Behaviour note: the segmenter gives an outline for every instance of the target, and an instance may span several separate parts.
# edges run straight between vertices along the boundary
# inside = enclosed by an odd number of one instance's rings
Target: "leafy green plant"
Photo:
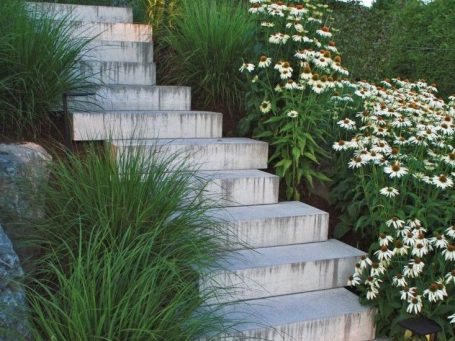
[[[164,43],[170,50],[169,57],[163,60],[162,78],[165,83],[192,86],[194,108],[218,110],[228,114],[232,117],[241,110],[244,97],[244,83],[238,69],[242,57],[250,55],[253,48],[254,25],[247,13],[245,5],[241,1],[229,2],[218,0],[208,0],[196,1],[186,0],[181,2],[180,17],[174,21],[174,25],[163,38]]]
[[[327,109],[330,98],[340,84],[337,79],[349,74],[341,65],[341,58],[332,39],[330,12],[327,6],[317,2],[303,4],[299,1],[292,1],[286,4],[253,2],[249,11],[258,23],[257,42],[257,50],[260,54],[256,63],[244,63],[239,70],[247,73],[250,86],[247,94],[248,114],[240,123],[241,129],[244,133],[253,128],[253,136],[269,142],[272,148],[270,160],[278,175],[284,178],[286,186],[286,197],[300,200],[299,187],[302,181],[311,187],[314,180],[329,180],[319,167],[320,160],[326,156],[323,146],[330,124],[331,114]]]
[[[345,175],[350,177],[353,195],[345,205],[356,229],[368,233],[371,243],[366,256],[356,265],[355,273],[351,276],[349,282],[358,289],[364,302],[378,308],[377,320],[379,333],[399,337],[403,333],[397,322],[414,315],[423,315],[436,321],[443,328],[442,339],[449,340],[455,337],[454,329],[455,317],[453,295],[455,291],[455,193],[454,189],[455,165],[455,132],[453,123],[455,119],[455,97],[450,97],[448,104],[435,96],[437,89],[422,81],[414,83],[397,79],[382,81],[380,86],[364,82],[347,84],[351,100],[349,105],[339,96],[334,100],[345,114],[337,123],[341,129],[340,137],[333,145],[333,149],[345,155],[349,170]]]
[[[41,248],[41,256],[32,263],[36,270],[29,285],[28,296],[31,309],[34,335],[36,340],[91,340],[95,339],[118,340],[192,340],[203,334],[220,332],[227,328],[211,309],[199,309],[208,300],[221,292],[208,290],[200,292],[198,286],[199,274],[209,268],[216,267],[224,252],[226,226],[207,212],[214,206],[204,195],[204,189],[195,179],[195,173],[182,164],[176,166],[173,155],[164,158],[139,152],[120,153],[114,157],[109,147],[99,152],[91,147],[82,158],[71,154],[64,159],[55,161],[52,167],[52,180],[47,190],[47,213],[43,222],[37,226],[33,242]]]
[[[79,70],[78,66],[88,42],[87,40],[80,40],[72,38],[72,26],[64,20],[54,21],[49,13],[28,12],[23,2],[16,0],[5,0],[0,3],[0,29],[2,33],[0,37],[0,111],[1,133],[11,135],[17,138],[35,136],[44,126],[49,125],[55,115],[54,110],[58,109],[64,92],[85,89],[91,85],[87,80],[89,75],[83,75]]]

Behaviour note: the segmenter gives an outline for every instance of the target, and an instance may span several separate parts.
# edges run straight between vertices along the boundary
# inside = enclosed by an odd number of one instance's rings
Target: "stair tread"
[[[218,116],[223,114],[217,112],[192,110],[137,110],[134,109],[130,110],[112,110],[92,111],[94,112],[88,111],[75,111],[71,114],[84,115],[98,114],[109,115],[130,115],[128,114],[135,115],[173,115],[171,114],[180,115],[214,115]]]
[[[245,144],[268,144],[265,142],[256,140],[248,138],[191,138],[185,139],[177,138],[175,139],[153,139],[141,140],[115,141],[111,142],[115,145],[134,146],[137,144],[142,146],[153,145],[183,145],[188,146],[195,145],[199,146],[210,145],[222,145]]]
[[[328,215],[328,213],[301,202],[294,201],[282,202],[276,204],[247,206],[239,207],[230,207],[223,210],[210,211],[216,216],[228,221],[240,221],[261,220],[277,218],[284,218],[311,215]]]
[[[244,322],[239,324],[236,329],[243,331],[271,326],[281,326],[297,322],[304,321],[321,320],[342,315],[357,313],[363,313],[371,311],[371,308],[360,304],[357,296],[344,288],[337,288],[324,290],[272,297],[237,302],[222,308],[221,312],[227,319],[238,320]]]
[[[239,250],[231,252],[225,259],[222,264],[228,271],[237,271],[255,268],[279,266],[286,264],[292,264],[310,262],[357,257],[364,255],[363,252],[349,245],[343,243],[337,240],[332,239],[327,241],[301,244],[269,247],[245,250]]]
[[[202,171],[198,172],[198,175],[205,179],[233,179],[254,178],[280,178],[273,174],[269,173],[259,170],[236,170],[226,171]]]

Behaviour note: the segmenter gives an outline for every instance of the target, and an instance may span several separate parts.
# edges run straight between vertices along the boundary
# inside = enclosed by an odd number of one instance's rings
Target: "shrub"
[[[435,320],[442,326],[446,339],[452,339],[454,335],[455,312],[454,308],[455,280],[455,193],[454,189],[455,167],[455,109],[455,97],[448,104],[435,96],[436,89],[423,82],[412,83],[395,79],[391,81],[384,81],[378,86],[363,82],[350,85],[357,106],[352,105],[347,109],[348,114],[337,123],[343,129],[340,139],[332,145],[334,149],[348,155],[341,158],[348,159],[355,200],[344,205],[358,205],[368,212],[357,211],[356,229],[368,231],[373,241],[369,249],[370,256],[362,258],[350,279],[350,284],[357,286],[365,303],[372,304],[378,308],[377,320],[379,332],[399,336],[398,321],[411,315],[423,315]],[[341,103],[339,97],[334,99],[342,107],[346,108],[345,102]]]
[[[202,198],[203,190],[194,179],[195,174],[184,165],[172,166],[173,158],[146,157],[143,153],[121,153],[116,163],[108,148],[99,154],[93,148],[82,158],[68,154],[66,160],[56,161],[52,168],[52,180],[47,192],[47,213],[44,222],[38,225],[36,235],[32,240],[42,248],[42,254],[34,264],[37,270],[27,292],[33,319],[34,335],[37,340],[91,340],[95,339],[118,340],[191,340],[207,332],[216,333],[221,328],[221,319],[214,317],[211,310],[198,310],[214,292],[198,292],[198,273],[216,265],[222,257],[225,231],[220,222],[207,213],[212,206],[208,199]]]
[[[242,56],[248,56],[253,47],[254,25],[247,14],[245,6],[240,2],[228,2],[221,0],[206,0],[198,1],[186,0],[181,2],[181,16],[174,21],[174,27],[169,30],[163,38],[165,46],[170,48],[169,58],[163,59],[162,77],[165,83],[191,86],[193,94],[193,107],[201,109],[209,109],[225,112],[232,118],[241,111],[244,95],[244,83],[238,69]]]
[[[323,146],[331,116],[327,110],[327,104],[336,87],[341,84],[337,79],[348,74],[347,70],[341,66],[341,58],[335,44],[331,39],[330,12],[327,6],[316,2],[303,4],[298,0],[286,4],[251,1],[250,13],[256,17],[259,28],[257,35],[257,49],[260,54],[255,63],[244,63],[240,70],[249,74],[250,89],[247,95],[248,107],[248,115],[241,123],[243,130],[253,129],[253,136],[269,142],[272,148],[270,160],[278,175],[284,178],[287,190],[286,194],[288,198],[299,199],[298,187],[302,181],[311,187],[314,180],[327,180],[326,176],[318,169],[320,161],[326,154]]]
[[[79,71],[78,65],[88,41],[73,39],[71,33],[71,25],[64,20],[56,22],[52,20],[52,16],[46,13],[28,12],[23,2],[16,0],[6,0],[0,2],[0,28],[2,33],[0,40],[0,120],[2,128],[0,132],[17,137],[28,137],[36,135],[42,128],[50,123],[54,115],[52,111],[59,107],[63,93],[71,91],[84,89],[90,85],[87,81],[87,76],[83,76]]]

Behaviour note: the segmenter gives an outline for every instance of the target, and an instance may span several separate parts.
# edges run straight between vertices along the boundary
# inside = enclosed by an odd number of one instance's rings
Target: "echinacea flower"
[[[348,130],[352,130],[355,129],[355,122],[351,120],[348,118],[344,118],[344,119],[337,122],[338,125],[343,128]]]
[[[428,288],[428,289],[424,290],[423,295],[425,297],[427,297],[430,302],[436,302],[440,300],[442,301],[447,295],[447,292],[444,285],[441,280],[437,282],[433,282]]]
[[[449,188],[453,186],[453,181],[449,176],[442,174],[438,175],[440,176],[434,176],[432,179],[433,184],[435,185],[439,188],[444,189]]]
[[[455,324],[455,313],[449,316],[448,317],[449,323],[454,324]]]
[[[250,72],[254,71],[255,68],[254,64],[248,63],[243,63],[241,67],[239,69],[240,73],[241,72],[247,71]]]
[[[389,166],[384,168],[384,172],[388,174],[392,178],[399,178],[407,174],[408,173],[408,169],[407,168],[402,166],[399,162],[395,162],[395,163]]]
[[[272,105],[270,101],[263,101],[260,105],[260,110],[262,113],[266,113],[270,112],[270,111],[272,107]]]
[[[405,222],[398,217],[396,216],[395,216],[390,219],[386,221],[386,226],[389,227],[391,226],[395,228],[399,228],[405,225]]]
[[[455,284],[455,269],[453,269],[453,270],[445,275],[445,283],[448,284]]]
[[[450,261],[455,261],[455,244],[449,244],[446,249],[442,251],[442,253],[445,257],[445,260]]]
[[[262,55],[259,60],[258,67],[261,68],[265,68],[270,66],[272,61],[272,59],[264,55]]]
[[[389,198],[392,198],[398,195],[399,195],[399,191],[396,188],[392,187],[385,187],[380,190],[380,194]]]
[[[291,118],[294,118],[298,117],[299,113],[295,110],[290,110],[292,111],[287,112],[287,116]]]
[[[351,275],[348,280],[347,285],[350,286],[356,286],[360,284],[361,283],[361,279],[359,275],[355,273],[356,274]]]
[[[380,249],[374,253],[375,255],[380,261],[392,259],[393,253],[391,250],[390,251],[386,245],[380,247]]]
[[[417,314],[421,312],[422,310],[423,305],[422,303],[422,299],[420,295],[418,295],[408,300],[408,306],[406,310],[409,314]]]
[[[406,287],[407,285],[407,283],[405,277],[400,273],[397,274],[397,275],[393,277],[392,282],[392,284],[398,287]]]

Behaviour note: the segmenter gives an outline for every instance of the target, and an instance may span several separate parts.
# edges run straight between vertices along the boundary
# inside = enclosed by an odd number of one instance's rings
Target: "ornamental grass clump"
[[[406,317],[418,315],[426,316],[438,322],[443,328],[446,339],[455,338],[455,192],[454,188],[455,172],[455,97],[450,97],[447,103],[436,96],[437,88],[422,81],[413,83],[398,79],[384,81],[379,85],[362,82],[353,84],[345,82],[349,93],[332,97],[337,109],[346,113],[337,123],[341,131],[339,140],[333,143],[333,147],[350,170],[350,175],[368,208],[368,213],[358,219],[357,229],[368,229],[370,236],[374,241],[369,248],[369,256],[362,257],[348,283],[357,288],[366,302],[377,307],[379,332],[398,333],[397,322]]]
[[[329,180],[318,168],[319,162],[326,154],[321,146],[326,136],[327,126],[330,117],[326,111],[328,100],[340,85],[339,79],[348,75],[348,71],[341,65],[341,57],[332,38],[331,16],[328,6],[315,1],[299,1],[275,2],[263,0],[250,0],[250,7],[249,11],[257,23],[258,28],[256,49],[259,53],[256,61],[248,60],[240,67],[240,71],[247,74],[249,81],[249,91],[247,95],[248,115],[241,123],[241,127],[244,132],[252,128],[254,137],[270,142],[273,151],[270,160],[278,175],[284,178],[287,188],[287,198],[299,199],[298,187],[303,180],[311,186],[314,179]]]
[[[114,158],[109,147],[101,151],[91,148],[82,158],[71,154],[53,163],[51,183],[46,191],[47,212],[44,221],[37,226],[33,242],[42,251],[32,264],[36,270],[31,276],[27,294],[35,340],[193,340],[208,333],[216,334],[224,330],[221,318],[214,315],[216,307],[200,308],[223,288],[200,290],[198,286],[200,273],[211,267],[216,268],[219,260],[223,258],[226,230],[225,224],[207,213],[214,205],[204,195],[204,187],[194,180],[196,174],[184,164],[176,164],[174,155],[167,157],[129,152]]]

